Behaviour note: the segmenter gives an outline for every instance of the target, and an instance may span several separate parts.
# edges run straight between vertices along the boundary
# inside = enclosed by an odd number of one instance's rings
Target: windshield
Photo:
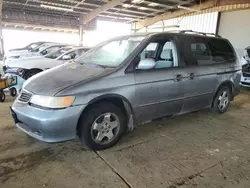
[[[32,49],[29,50],[32,52],[36,52],[40,51],[45,48],[49,46],[50,45],[52,44],[50,43],[44,43],[40,45],[39,45],[36,47]]]
[[[68,48],[62,48],[58,50],[52,52],[46,55],[45,58],[56,59],[57,58],[68,51],[72,49],[71,47],[66,47]]]
[[[132,52],[141,42],[145,37],[146,36],[135,36],[131,37],[128,37],[120,39],[109,41],[102,44],[91,50],[76,60],[77,63],[81,63],[86,64],[90,63],[91,64],[95,64],[106,67],[116,67],[120,65]]]

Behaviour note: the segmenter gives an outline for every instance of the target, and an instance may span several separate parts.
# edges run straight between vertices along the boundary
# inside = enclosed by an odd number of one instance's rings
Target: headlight
[[[43,107],[55,109],[61,108],[65,108],[71,106],[75,99],[76,98],[72,96],[60,97],[53,97],[47,96],[33,95],[31,99],[30,103]]]
[[[243,66],[247,64],[248,64],[248,62],[243,56],[241,59],[241,66]]]

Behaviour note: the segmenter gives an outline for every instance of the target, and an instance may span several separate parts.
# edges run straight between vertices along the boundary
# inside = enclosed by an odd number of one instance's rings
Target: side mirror
[[[155,67],[156,63],[153,59],[144,59],[140,61],[136,69],[141,70],[146,70],[153,69]]]
[[[43,50],[41,53],[41,55],[46,55],[47,54],[47,50]]]
[[[70,55],[65,55],[61,58],[64,60],[70,60],[71,59]]]

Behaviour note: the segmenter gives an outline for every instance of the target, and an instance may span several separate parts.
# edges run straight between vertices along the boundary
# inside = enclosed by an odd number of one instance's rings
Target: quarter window
[[[235,60],[235,55],[234,51],[231,46],[226,40],[218,39],[208,39],[209,47],[210,45],[212,55],[213,57],[213,61],[219,63],[221,63],[226,62],[231,60]]]

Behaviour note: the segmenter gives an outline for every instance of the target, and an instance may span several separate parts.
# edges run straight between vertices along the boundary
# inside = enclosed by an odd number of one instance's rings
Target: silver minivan
[[[186,31],[171,31],[173,32],[135,34],[116,38],[102,43],[92,49],[76,60],[38,74],[27,81],[23,87],[22,92],[11,107],[11,111],[17,127],[36,139],[47,142],[57,142],[69,140],[79,137],[82,143],[94,150],[100,150],[108,148],[116,144],[125,132],[133,130],[136,125],[161,117],[177,115],[199,110],[205,108],[211,108],[213,112],[220,113],[226,112],[230,103],[240,91],[241,66],[234,50],[229,41],[216,35]]]

